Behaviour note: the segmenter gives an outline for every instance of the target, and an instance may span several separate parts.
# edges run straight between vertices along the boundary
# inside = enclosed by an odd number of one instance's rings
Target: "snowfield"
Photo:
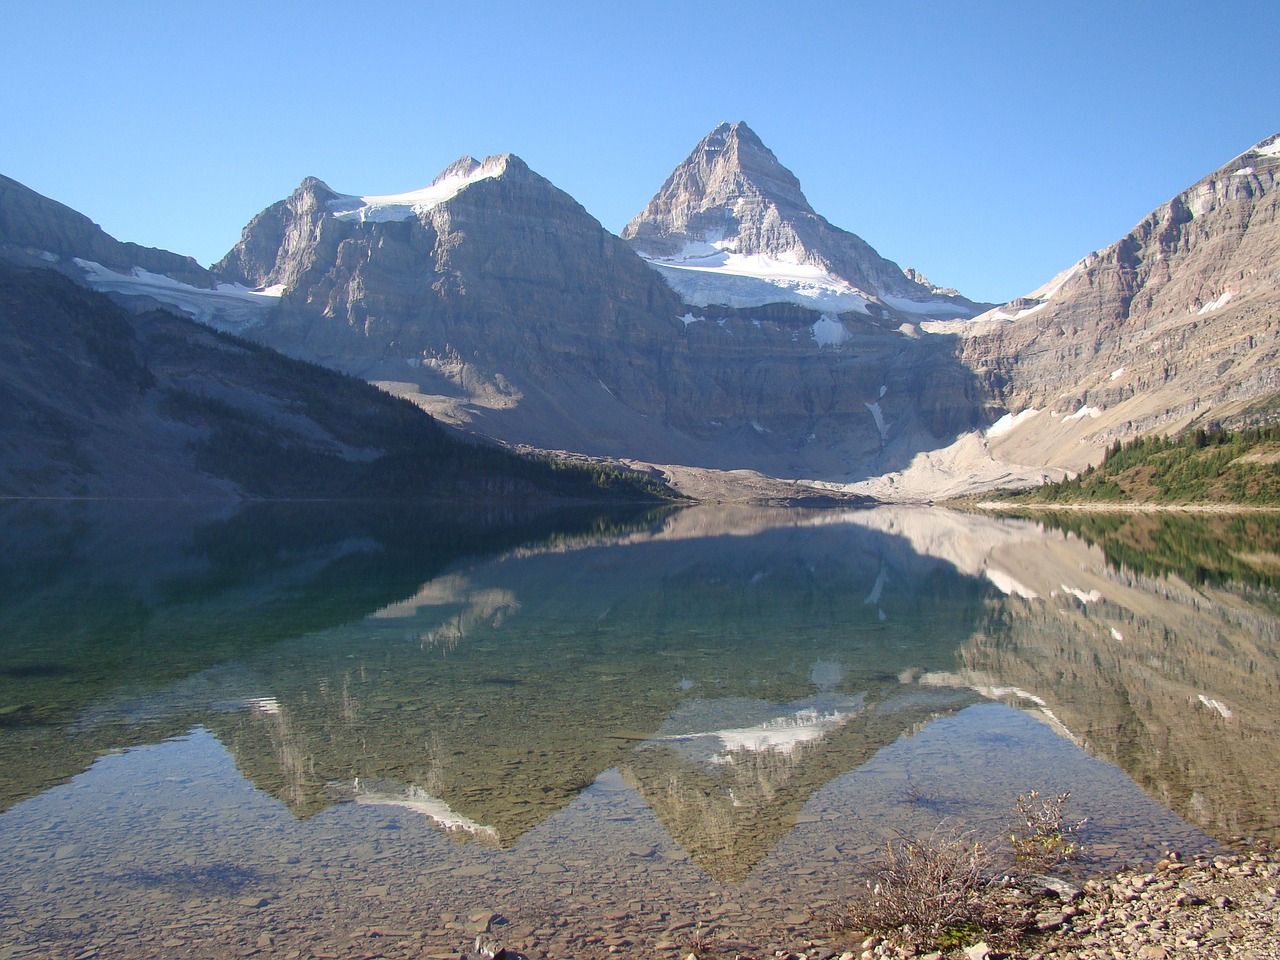
[[[172,307],[202,323],[229,332],[241,331],[257,325],[278,302],[284,291],[282,284],[254,290],[235,284],[220,284],[214,289],[195,287],[164,275],[151,273],[137,266],[128,274],[117,273],[96,262],[75,258],[73,262],[84,271],[86,283],[98,292],[117,293],[132,296],[145,296]]]
[[[857,312],[868,314],[869,297],[845,281],[813,265],[784,261],[760,255],[742,255],[709,242],[687,244],[683,252],[674,258],[644,258],[689,305],[696,306],[754,307],[777,302],[793,303],[830,313]]]
[[[466,187],[477,182],[498,177],[506,170],[506,156],[489,157],[483,162],[475,162],[468,172],[447,172],[424,188],[406,193],[378,196],[359,196],[345,195],[329,202],[329,211],[336,219],[360,222],[397,222],[416,217],[453,198]]]

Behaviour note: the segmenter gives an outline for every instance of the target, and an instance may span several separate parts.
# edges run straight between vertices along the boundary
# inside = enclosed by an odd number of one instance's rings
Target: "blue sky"
[[[673,168],[717,122],[744,119],[798,178],[815,210],[893,259],[976,299],[1003,301],[1027,292],[1090,251],[1111,243],[1157,205],[1280,127],[1280,4],[1265,2],[888,3],[642,2],[416,2],[98,3],[9,0],[0,39],[0,172],[88,215],[117,238],[186,253],[207,264],[227,252],[251,217],[314,174],[342,193],[384,194],[422,187],[457,156],[515,152],[616,233],[642,208]]]

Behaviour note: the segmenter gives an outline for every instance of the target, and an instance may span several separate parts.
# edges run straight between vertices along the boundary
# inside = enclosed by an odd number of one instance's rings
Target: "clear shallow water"
[[[1034,524],[901,508],[838,514],[699,508],[664,517],[564,517],[532,524],[438,522],[397,512],[263,507],[226,517],[84,505],[71,510],[16,505],[5,513],[0,688],[0,911],[9,943],[48,955],[222,956],[256,950],[282,955],[455,955],[481,927],[532,954],[580,956],[687,946],[695,931],[749,944],[786,943],[823,930],[812,914],[850,891],[888,838],[952,827],[998,837],[1018,793],[1072,791],[1071,812],[1088,818],[1090,868],[1213,846],[1210,834],[1263,833],[1275,826],[1277,623],[1266,578],[1240,589],[1110,564],[1102,548]]]

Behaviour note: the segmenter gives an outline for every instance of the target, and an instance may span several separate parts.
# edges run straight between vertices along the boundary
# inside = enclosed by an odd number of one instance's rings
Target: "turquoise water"
[[[727,943],[786,945],[825,933],[825,916],[866,874],[886,840],[947,830],[1001,838],[1019,793],[1070,794],[1069,813],[1083,819],[1081,872],[1215,846],[1215,838],[1274,830],[1277,733],[1278,623],[1266,577],[1241,587],[1174,571],[1139,572],[1088,539],[1031,523],[899,507],[847,513],[700,507],[666,514],[442,517],[391,509],[259,505],[236,514],[175,506],[5,504],[0,582],[0,911],[8,943],[49,956],[387,955],[455,956],[482,930],[536,957],[679,949],[701,936]]]

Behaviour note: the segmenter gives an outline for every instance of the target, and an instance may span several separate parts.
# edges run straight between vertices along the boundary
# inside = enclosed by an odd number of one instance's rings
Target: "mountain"
[[[53,270],[0,263],[0,495],[223,499],[243,496],[564,500],[601,498],[650,499],[659,492],[654,484],[579,468],[561,469],[457,438],[411,405],[350,377],[291,359],[163,310],[132,313]]]
[[[617,461],[645,463],[712,495],[758,476],[820,482],[826,490],[895,499],[933,499],[983,488],[1033,484],[1094,463],[1115,439],[1198,424],[1266,419],[1280,384],[1274,311],[1280,238],[1276,208],[1277,138],[1267,139],[1159,208],[1116,244],[1091,254],[1030,295],[964,320],[982,308],[888,261],[813,211],[794,177],[744,124],[721,125],[697,147],[619,239],[569,196],[513,155],[460,159],[418,191],[385,195],[340,193],[314,177],[251,220],[236,246],[209,271],[172,254],[115,242],[85,218],[8,180],[0,192],[0,257],[51,266],[142,314],[162,304],[282,352],[371,381],[449,423],[500,442]]]
[[[175,308],[196,319],[225,330],[239,330],[257,323],[278,303],[278,290],[259,292],[222,281],[191,258],[158,249],[117,241],[84,215],[9,178],[0,176],[0,259],[20,265],[51,268],[93,289],[126,297],[134,311],[160,307]]]
[[[795,178],[745,123],[721,123],[679,164],[645,209],[628,224],[621,235],[692,305],[758,306],[782,300],[833,313],[855,312],[875,316],[970,318],[984,309],[951,290],[937,288],[913,270],[906,271],[880,255],[860,237],[832,225],[812,209]]]
[[[1280,390],[1280,325],[1275,324],[1280,295],[1280,197],[1276,190],[1280,164],[1280,134],[1265,139],[1157,208],[1118,241],[1087,256],[1032,293],[989,312],[964,328],[967,336],[959,357],[1011,414],[991,448],[1009,459],[1078,468],[1097,461],[1112,441],[1143,433],[1169,433],[1190,425],[1248,420],[1252,408]]]
[[[396,195],[345,195],[310,177],[289,197],[257,215],[214,272],[238,290],[279,291],[278,306],[244,332],[276,349],[366,378],[416,402],[440,418],[503,441],[596,456],[724,470],[753,469],[775,476],[853,479],[983,422],[981,403],[964,385],[965,374],[947,360],[948,343],[903,336],[900,319],[856,311],[847,319],[777,300],[750,309],[696,307],[686,302],[626,243],[609,233],[574,200],[511,154],[477,160],[464,156],[420,190]]]

